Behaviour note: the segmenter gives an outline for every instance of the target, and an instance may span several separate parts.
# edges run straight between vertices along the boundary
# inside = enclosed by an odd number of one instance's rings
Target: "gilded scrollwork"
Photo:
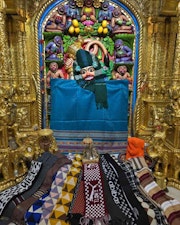
[[[33,124],[33,131],[26,132],[21,132],[22,126],[29,126],[29,121],[30,107],[23,106],[23,100],[21,103],[22,107],[18,107],[13,101],[15,95],[19,95],[19,93],[13,90],[16,89],[11,85],[7,85],[1,86],[0,93],[0,101],[1,105],[0,112],[0,166],[0,191],[5,189],[8,187],[13,185],[21,180],[28,170],[28,162],[35,159],[45,151],[49,151],[53,152],[57,150],[56,142],[53,136],[53,132],[49,129],[48,133],[44,130]],[[42,135],[46,136],[46,140],[50,140],[50,144],[43,148],[39,140],[44,136]],[[23,95],[21,92],[20,94]]]

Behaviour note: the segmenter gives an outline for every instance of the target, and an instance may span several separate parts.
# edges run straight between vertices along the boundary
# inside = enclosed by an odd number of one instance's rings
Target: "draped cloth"
[[[81,143],[83,138],[89,136],[93,139],[97,146],[95,146],[100,151],[108,150],[112,152],[121,150],[125,151],[127,146],[128,126],[128,82],[119,80],[106,81],[108,108],[97,109],[94,92],[82,88],[73,80],[54,79],[51,83],[51,105],[50,128],[54,131],[54,135],[57,141],[58,147],[64,151],[80,152],[82,147]]]
[[[136,174],[139,179],[140,184],[145,193],[161,208],[165,215],[169,224],[172,225],[179,225],[180,223],[180,202],[177,200],[173,198],[168,196],[165,191],[161,189],[159,185],[157,183],[152,175],[152,173],[148,168],[148,166],[145,161],[144,157],[135,157],[130,159],[129,159],[132,164],[133,168],[136,173]]]
[[[118,158],[118,164],[124,172],[125,173],[129,183],[136,197],[146,211],[151,225],[157,225],[155,224],[162,225],[167,225],[167,221],[164,214],[160,208],[160,207],[157,206],[152,199],[147,196],[140,186],[139,180],[135,174],[135,173],[129,160],[123,161]]]
[[[61,168],[58,172],[55,178],[55,180],[52,185],[49,196],[45,199],[45,202],[42,207],[42,215],[40,220],[39,225],[43,225],[48,224],[48,220],[50,216],[51,212],[55,206],[59,197],[61,194],[62,189],[66,178],[69,170],[70,170],[71,165],[67,165],[69,164],[62,166]]]
[[[49,169],[46,175],[46,177],[38,190],[31,196],[16,206],[16,207],[13,212],[12,217],[14,219],[21,224],[23,224],[24,218],[24,216],[29,208],[39,199],[46,193],[48,193],[52,183],[53,179],[53,178],[59,169],[59,168],[65,164],[70,163],[70,161],[67,157],[63,155],[59,155],[53,166]]]
[[[100,158],[104,174],[105,174],[109,184],[109,187],[113,196],[114,201],[118,206],[121,210],[123,214],[131,220],[131,224],[143,225],[146,224],[146,225],[150,224],[148,218],[148,217],[145,211],[138,200],[136,198],[130,186],[126,176],[124,172],[123,171],[109,154],[102,154]]]
[[[88,163],[83,165],[83,172],[84,184],[85,204],[85,210],[84,215],[85,216],[80,219],[80,224],[83,225],[87,225],[92,223],[96,225],[100,223],[100,224],[104,225],[109,224],[109,217],[106,206],[102,180],[102,176],[99,165],[98,163]]]
[[[0,216],[4,209],[4,208],[9,201],[15,196],[16,196],[21,193],[27,190],[32,184],[34,180],[38,174],[40,170],[42,163],[37,161],[32,160],[30,169],[25,177],[21,182],[16,185],[9,188],[5,190],[0,193]]]
[[[73,199],[73,197],[75,189],[82,166],[82,157],[80,154],[76,154],[72,162],[72,165],[68,173],[66,178],[62,189],[61,194],[58,199],[49,217],[48,224],[49,225],[59,225],[57,224],[66,225],[70,223],[67,221],[67,217],[69,209],[71,202]]]

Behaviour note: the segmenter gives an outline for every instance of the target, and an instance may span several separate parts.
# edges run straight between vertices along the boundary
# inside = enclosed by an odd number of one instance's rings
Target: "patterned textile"
[[[65,225],[69,223],[65,220],[67,220],[67,216],[71,202],[73,198],[75,188],[77,183],[78,177],[80,173],[82,166],[82,157],[80,154],[76,154],[73,161],[72,160],[72,165],[67,175],[64,185],[62,189],[61,195],[58,200],[50,216],[48,221],[48,225],[60,225],[58,224]]]
[[[46,175],[46,173],[48,170],[54,163],[57,158],[58,157],[49,152],[44,152],[38,159],[37,161],[41,162],[42,164],[41,168],[38,174],[33,182],[33,184],[27,190],[20,194],[14,197],[7,205],[3,212],[3,216],[11,217],[14,210],[16,206],[29,197],[35,192],[37,191]]]
[[[148,216],[147,215],[145,211],[142,207],[139,202],[136,198],[128,183],[127,179],[125,175],[118,165],[109,154],[102,154],[101,157],[102,167],[108,181],[109,185],[109,187],[113,196],[113,198],[115,202],[119,207],[124,214],[126,216],[131,219],[131,223],[134,224],[140,224],[144,225],[145,224],[149,224]]]
[[[59,158],[61,158],[64,156],[61,153],[57,152],[53,153],[55,154],[49,152],[45,152],[44,154],[43,152],[42,158],[44,158],[44,155],[48,155],[49,157],[44,161],[43,159],[43,164],[41,168],[40,172],[32,187],[27,190],[29,191],[24,192],[23,195],[24,199],[26,199],[30,197],[32,195],[39,189],[43,182],[46,177],[46,175],[49,170]]]
[[[130,159],[130,161],[134,170],[137,171],[139,171],[145,168],[148,170],[150,171],[148,172],[152,172],[149,168],[146,162],[144,157],[134,157]]]
[[[144,168],[143,166],[145,163],[145,159],[141,157],[138,158],[140,159],[134,158],[129,159],[132,163],[133,167],[136,171],[136,174],[139,179],[141,186],[147,195],[152,198],[153,201],[157,203],[158,206],[160,206],[164,213],[166,217],[169,224],[172,225],[179,225],[180,223],[180,202],[168,196],[165,191],[161,189],[155,181],[153,176],[151,172],[147,168],[147,163]]]
[[[119,225],[130,224],[131,219],[126,216],[118,206],[117,203],[116,205],[118,199],[113,195],[113,193],[115,194],[116,189],[112,190],[111,190],[109,186],[109,182],[106,178],[106,176],[104,172],[103,173],[102,164],[100,161],[100,166],[102,171],[102,175],[104,190],[105,196],[105,200],[108,212],[110,216],[110,219],[109,224],[112,225]]]
[[[32,183],[37,175],[41,167],[42,163],[37,161],[32,160],[34,161],[31,162],[31,166],[25,178],[18,184],[17,185],[5,190],[0,193],[0,216],[2,212],[7,203],[15,196],[27,190],[32,184]]]
[[[39,224],[40,218],[41,218],[42,208],[43,203],[44,205],[45,199],[48,195],[49,194],[48,192],[46,193],[31,206],[26,213],[24,217],[24,220],[27,225],[34,225]]]
[[[14,210],[11,218],[12,218],[21,223],[21,222],[23,223],[25,213],[31,206],[32,205],[46,193],[47,193],[50,188],[53,181],[53,178],[59,169],[59,168],[65,164],[70,162],[70,160],[66,157],[62,155],[61,154],[54,164],[48,171],[46,175],[46,177],[38,190],[30,197],[22,202],[18,205],[16,207]]]
[[[115,142],[115,150],[117,151],[117,146],[125,151],[127,146],[128,128],[128,82],[124,80],[116,80],[106,81],[108,102],[108,109],[97,109],[93,93],[79,86],[76,81],[72,80],[54,79],[51,83],[51,110],[50,127],[53,131],[60,151],[66,151],[66,150],[70,141],[74,147],[74,151],[77,150],[76,143],[81,142],[84,137],[89,136],[96,142],[98,142],[98,151],[103,151],[109,144],[109,148],[112,152]],[[118,102],[118,104],[114,104],[114,102]],[[61,143],[64,143],[62,148]]]
[[[95,224],[99,223],[104,224],[108,224],[109,222],[109,218],[106,207],[104,197],[103,185],[101,177],[102,175],[100,171],[100,168],[98,163],[85,163],[83,166],[84,189],[85,197],[85,213],[84,217],[81,218],[80,223],[83,224],[90,224],[90,220],[91,221]]]
[[[48,224],[48,220],[50,216],[51,212],[56,204],[58,199],[61,194],[62,189],[66,178],[69,171],[71,167],[71,165],[63,165],[65,166],[61,167],[59,171],[58,171],[54,181],[52,184],[50,192],[48,196],[44,199],[45,201],[45,203],[43,204],[41,209],[42,213],[39,223],[39,225],[43,225]]]
[[[73,225],[79,224],[80,218],[84,215],[85,207],[85,200],[84,195],[85,197],[84,190],[84,182],[82,174],[83,176],[83,171],[81,171],[79,175],[78,179],[74,193],[73,199],[69,208],[68,217],[68,221],[70,221],[70,224]]]
[[[91,136],[91,137],[94,141],[94,146],[98,151],[98,153],[104,153],[106,152],[111,153],[115,153],[119,152],[124,153],[127,147],[127,133],[122,131],[120,135],[119,132],[115,132],[107,131],[103,134],[103,138],[102,136],[102,132],[94,131],[92,131]],[[76,153],[74,154],[80,153],[84,150],[84,146],[82,145],[82,141],[86,136],[90,136],[88,132],[84,133],[80,131],[75,131],[69,130],[65,131],[55,130],[53,131],[57,142],[58,150],[63,153]],[[121,136],[124,141],[119,141],[119,135]],[[112,138],[115,141],[111,142]]]
[[[128,161],[119,161],[118,164],[123,170],[125,173],[131,187],[135,195],[139,202],[141,202],[142,207],[145,209],[149,218],[149,221],[151,225],[157,225],[155,224],[162,225],[167,225],[167,221],[161,208],[156,205],[143,191],[140,187],[139,185],[140,185],[139,181],[135,174],[130,162]]]

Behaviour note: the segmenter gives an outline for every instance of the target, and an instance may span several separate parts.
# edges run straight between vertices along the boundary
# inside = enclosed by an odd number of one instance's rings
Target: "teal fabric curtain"
[[[110,145],[113,149],[113,142],[116,143],[117,148],[117,142],[121,143],[124,147],[127,140],[128,124],[128,82],[125,80],[113,80],[105,81],[107,88],[107,92],[108,108],[97,109],[95,99],[94,93],[88,90],[84,89],[79,86],[75,80],[52,79],[51,82],[51,104],[50,127],[54,132],[57,141],[76,142],[82,142],[83,138],[88,136],[92,138],[96,142],[100,142],[99,147],[102,151],[104,146]]]

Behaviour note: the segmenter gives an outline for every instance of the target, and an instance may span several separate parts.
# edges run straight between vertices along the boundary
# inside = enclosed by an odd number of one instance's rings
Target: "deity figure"
[[[59,6],[57,10],[49,19],[46,25],[45,30],[45,31],[49,32],[50,31],[63,31],[65,29],[66,23],[65,7],[63,6]]]
[[[73,0],[69,0],[68,5],[68,7],[66,13],[66,17],[67,15],[66,20],[66,27],[67,29],[72,25],[72,21],[73,19],[77,19],[79,22],[80,18],[80,14],[78,8],[76,6],[76,2]]]
[[[98,22],[103,22],[101,21],[106,20],[110,22],[112,18],[112,12],[113,11],[109,10],[109,3],[110,2],[106,1],[102,3],[101,10],[99,12],[98,18]]]
[[[128,87],[129,85],[129,90],[132,90],[132,79],[130,73],[128,71],[126,66],[125,65],[121,65],[120,67],[119,65],[117,69],[112,71],[113,79],[118,80],[128,80],[129,84]]]
[[[115,59],[115,63],[132,63],[132,51],[128,46],[124,45],[124,43],[121,39],[117,39],[115,42],[114,48],[115,47],[114,55]]]
[[[107,90],[105,82],[106,75],[107,77],[106,71],[104,71],[97,57],[89,52],[83,49],[79,49],[76,53],[76,59],[73,64],[73,66],[74,78],[81,87],[94,93],[97,109],[108,108]]]
[[[89,26],[93,25],[96,21],[95,12],[95,10],[93,6],[93,1],[91,0],[85,0],[84,3],[84,5],[81,12],[81,21],[84,25]]]
[[[113,14],[111,22],[112,29],[112,33],[114,34],[123,33],[133,33],[133,28],[131,24],[132,24],[131,20],[124,15],[120,10],[119,8],[116,8],[114,9],[112,14]]]
[[[45,49],[46,55],[46,60],[60,60],[62,58],[63,50],[63,45],[62,38],[59,36],[55,36],[52,42],[51,40],[47,45]]]
[[[64,79],[64,75],[61,69],[60,70],[57,62],[51,62],[49,66],[49,70],[47,74],[46,83],[47,81],[47,87],[50,87],[50,80],[53,79],[60,78]]]

